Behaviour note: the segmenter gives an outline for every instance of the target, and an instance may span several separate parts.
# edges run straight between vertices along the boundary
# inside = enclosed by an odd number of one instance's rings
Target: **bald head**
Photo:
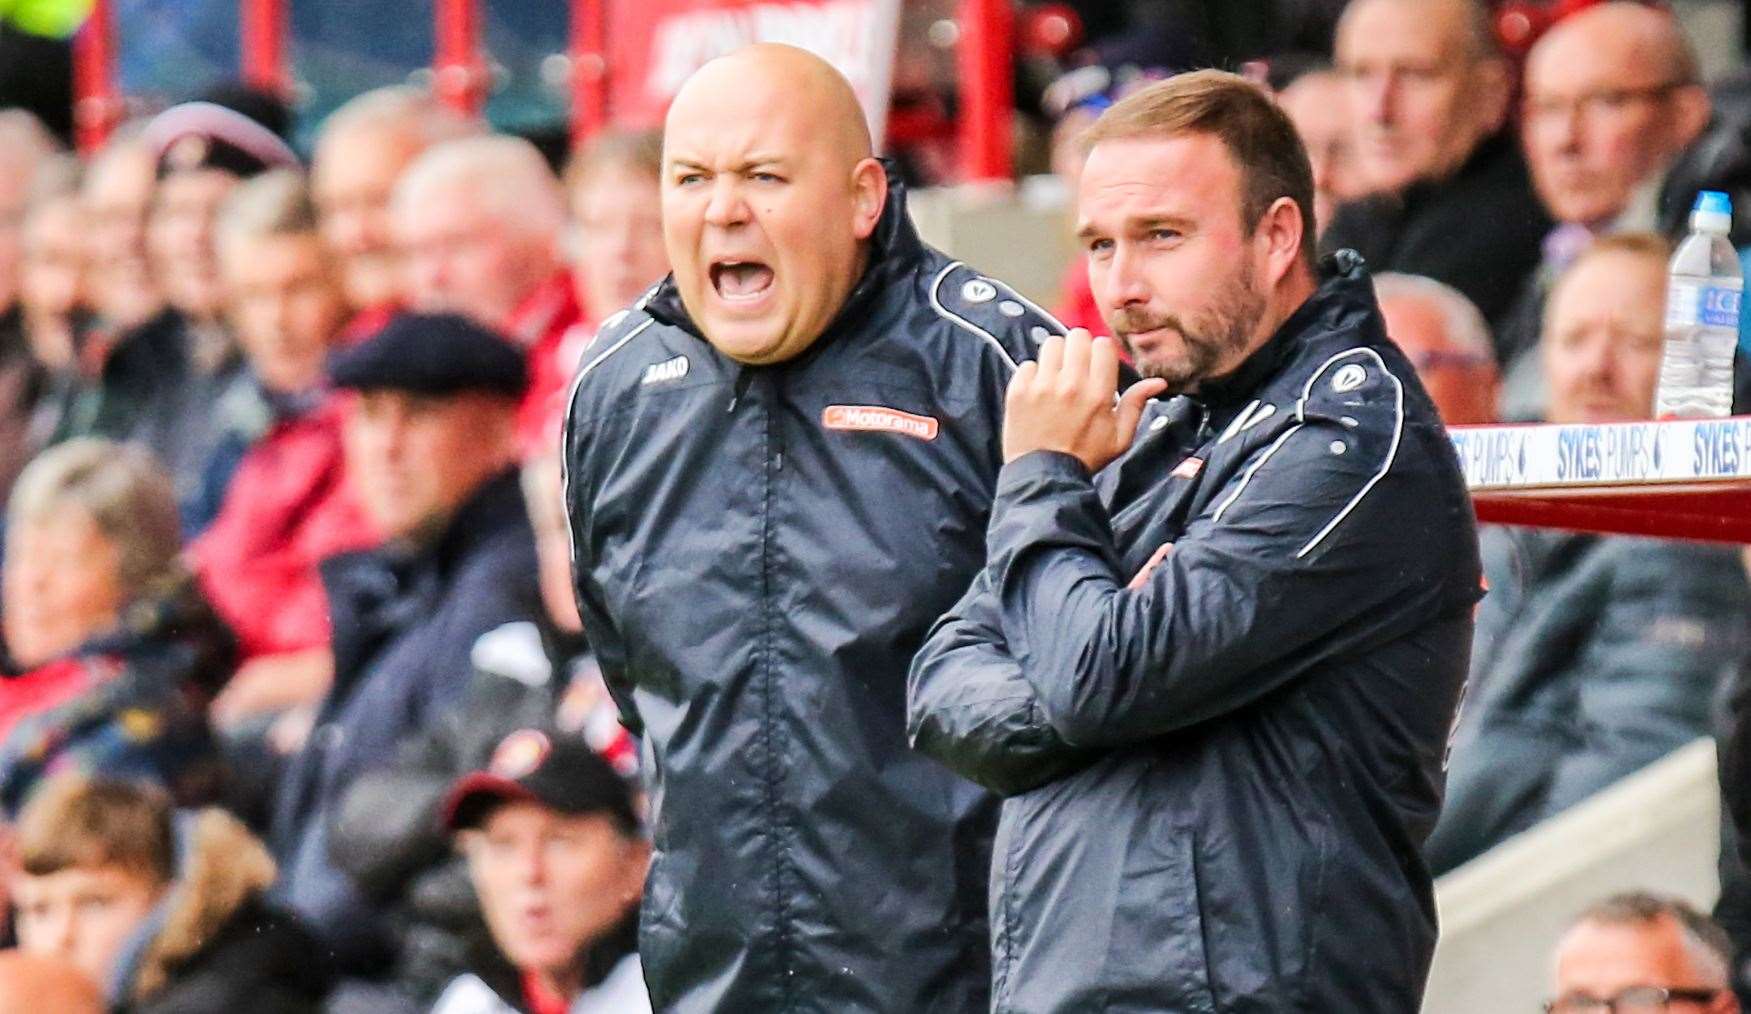
[[[53,1011],[68,1014],[99,1014],[106,1009],[101,991],[82,971],[67,961],[10,950],[0,953],[0,1012],[29,1011]]]
[[[886,175],[873,156],[869,128],[850,84],[823,59],[795,47],[761,43],[708,63],[681,87],[665,122],[662,189],[665,244],[679,294],[703,336],[728,357],[750,364],[775,363],[794,357],[814,342],[832,322],[868,261],[868,245],[887,198]]]
[[[776,43],[753,44],[706,64],[685,82],[672,103],[666,126],[666,135],[676,124],[693,122],[701,112],[726,112],[736,116],[767,117],[778,115],[796,118],[821,131],[823,146],[853,163],[874,154],[870,131],[861,106],[849,81],[825,59],[798,47]]]
[[[1696,58],[1676,19],[1670,13],[1630,0],[1615,0],[1585,9],[1559,22],[1541,38],[1528,57],[1528,73],[1552,73],[1566,60],[1584,56],[1586,51],[1608,52],[1624,72],[1647,71],[1666,81],[1696,83],[1699,79]]]
[[[1538,193],[1556,219],[1596,227],[1608,224],[1627,209],[1639,188],[1656,179],[1705,128],[1710,111],[1706,92],[1699,86],[1695,56],[1674,17],[1639,3],[1610,2],[1587,9],[1560,22],[1535,45],[1528,58],[1525,81],[1525,145]]]

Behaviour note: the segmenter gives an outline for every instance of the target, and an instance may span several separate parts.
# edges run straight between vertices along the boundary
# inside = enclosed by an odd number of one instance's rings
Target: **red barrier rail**
[[[571,129],[573,144],[579,144],[609,124],[609,105],[606,48],[606,0],[572,0],[570,7],[569,58],[569,86],[571,101]]]
[[[283,98],[289,97],[289,79],[285,55],[286,19],[285,0],[243,0],[240,10],[241,60],[242,77],[246,84]]]
[[[960,101],[959,141],[963,179],[968,182],[1008,181],[1012,175],[1012,136],[1015,13],[1012,0],[961,0],[957,16],[959,30],[957,60]]]
[[[479,114],[485,95],[486,76],[479,52],[479,17],[477,0],[436,0],[434,8],[435,25],[434,92],[439,99],[464,115],[473,116]]]
[[[88,154],[100,148],[122,116],[123,104],[116,91],[113,76],[114,49],[113,22],[109,0],[94,0],[90,15],[75,35],[73,42],[74,101],[75,141],[80,152]]]

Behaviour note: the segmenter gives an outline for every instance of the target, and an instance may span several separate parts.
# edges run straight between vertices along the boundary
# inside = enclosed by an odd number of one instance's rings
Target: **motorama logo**
[[[899,433],[924,441],[934,440],[939,431],[939,421],[932,417],[910,413],[882,406],[830,405],[823,410],[822,427],[832,430],[886,432]]]

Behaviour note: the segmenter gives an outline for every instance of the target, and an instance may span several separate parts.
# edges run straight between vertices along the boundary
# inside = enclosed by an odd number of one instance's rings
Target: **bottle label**
[[[1670,285],[1666,313],[1666,327],[1708,326],[1737,329],[1739,325],[1741,298],[1741,290],[1724,286],[1708,286],[1674,280]]]

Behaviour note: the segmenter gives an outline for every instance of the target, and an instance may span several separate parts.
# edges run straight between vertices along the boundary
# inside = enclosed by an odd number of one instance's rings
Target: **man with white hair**
[[[1474,303],[1453,287],[1428,277],[1388,272],[1374,278],[1376,296],[1389,337],[1405,352],[1436,406],[1443,421],[1449,425],[1481,424],[1495,421],[1499,379],[1488,325]]]
[[[458,312],[504,334],[526,352],[531,366],[551,358],[581,313],[561,256],[566,203],[558,180],[532,143],[516,137],[493,135],[454,140],[435,146],[412,163],[396,186],[391,205],[393,228],[403,256],[402,277],[404,302],[417,312]],[[519,418],[519,434],[539,433],[547,399],[538,396],[525,399]],[[525,442],[523,454],[538,450]]]
[[[1360,252],[1373,270],[1406,272],[1435,278],[1459,289],[1493,321],[1508,312],[1539,256],[1539,240],[1550,227],[1532,191],[1525,162],[1506,128],[1511,89],[1509,66],[1496,45],[1485,6],[1477,0],[1356,0],[1345,9],[1336,36],[1335,63],[1346,85],[1348,118],[1354,134],[1356,169],[1369,196],[1341,205],[1320,240],[1326,250],[1348,247]]]
[[[478,129],[440,104],[431,94],[405,86],[392,86],[365,92],[338,108],[324,121],[316,142],[310,183],[318,207],[323,238],[339,262],[346,296],[359,318],[355,328],[366,331],[380,325],[400,296],[399,264],[389,218],[389,204],[397,181],[410,164],[430,146],[469,134]]]
[[[1543,241],[1542,260],[1497,337],[1504,366],[1536,342],[1544,315],[1543,304],[1555,281],[1593,240],[1604,235],[1657,229],[1657,202],[1668,172],[1680,154],[1702,134],[1710,115],[1710,101],[1700,81],[1697,59],[1674,15],[1646,4],[1617,0],[1586,8],[1556,24],[1531,50],[1525,66],[1522,137],[1537,194],[1557,225]]]
[[[1742,1009],[1729,984],[1729,941],[1723,929],[1683,900],[1641,892],[1616,894],[1589,907],[1576,918],[1557,945],[1554,960],[1555,997],[1546,1004],[1550,1014],[1585,1014],[1647,1012],[1698,1014],[1736,1014]]]

